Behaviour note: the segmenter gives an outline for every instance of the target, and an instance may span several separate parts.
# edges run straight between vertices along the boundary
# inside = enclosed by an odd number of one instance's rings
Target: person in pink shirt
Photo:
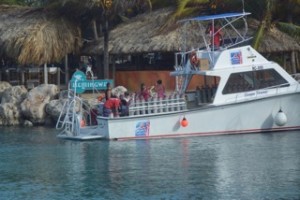
[[[157,93],[157,97],[160,98],[165,98],[165,88],[162,83],[162,80],[158,80],[155,86],[155,92]]]
[[[140,98],[145,99],[143,100],[148,101],[148,99],[149,99],[151,95],[150,96],[150,92],[149,88],[146,87],[144,83],[141,84]]]

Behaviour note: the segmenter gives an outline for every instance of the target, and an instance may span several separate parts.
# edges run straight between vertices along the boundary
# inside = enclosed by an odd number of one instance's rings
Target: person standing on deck
[[[211,48],[215,50],[216,50],[217,48],[218,50],[221,45],[221,43],[223,35],[221,31],[221,29],[217,23],[214,27],[212,24],[209,24],[208,29],[207,27],[206,33],[210,35],[211,39]]]
[[[150,92],[149,88],[146,87],[144,83],[141,84],[141,89],[139,97],[145,99],[143,100],[148,101],[148,99],[149,99],[151,95],[150,96]]]
[[[111,97],[107,100],[105,102],[103,108],[103,116],[106,117],[119,117],[119,111],[120,103],[120,99],[113,95],[111,95]]]
[[[155,86],[155,89],[154,87],[156,94],[157,92],[157,97],[160,98],[165,98],[166,94],[165,96],[165,88],[163,84],[162,85],[162,80],[158,80]]]
[[[129,106],[131,102],[130,96],[128,92],[125,92],[124,95],[121,95],[120,100],[121,101],[120,104],[120,116],[129,116]]]

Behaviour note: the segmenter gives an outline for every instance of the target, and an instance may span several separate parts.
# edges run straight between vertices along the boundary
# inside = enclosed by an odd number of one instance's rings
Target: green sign
[[[100,80],[88,80],[87,81],[86,76],[82,71],[78,70],[73,74],[70,85],[70,88],[73,90],[77,93],[79,94],[84,92],[86,90],[94,90],[94,89],[98,90],[102,90],[106,89],[106,85],[109,81],[112,87],[113,85],[113,80],[108,80],[104,79]]]

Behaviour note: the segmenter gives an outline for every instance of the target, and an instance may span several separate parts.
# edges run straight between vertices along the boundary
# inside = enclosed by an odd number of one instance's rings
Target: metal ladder
[[[76,102],[79,100],[77,99],[81,100],[76,95],[71,89],[68,89],[68,98],[66,102],[64,104],[62,110],[60,114],[56,125],[56,129],[63,130],[62,132],[73,135],[78,135],[80,132],[80,121],[75,118],[77,118],[76,109],[75,111],[76,106]]]

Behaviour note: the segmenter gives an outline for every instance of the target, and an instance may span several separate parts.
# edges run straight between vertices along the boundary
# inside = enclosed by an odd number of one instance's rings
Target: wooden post
[[[47,65],[45,62],[44,67],[44,83],[47,84],[48,84],[48,72]]]
[[[24,85],[25,85],[25,73],[24,69],[20,69],[21,73],[21,84]],[[1,80],[1,79],[0,78],[0,80]]]
[[[65,84],[68,85],[69,80],[69,76],[68,61],[68,55],[66,55],[65,58],[64,66],[65,76]]]
[[[112,79],[115,81],[116,80],[115,77],[116,68],[115,61],[115,56],[112,56]],[[116,84],[117,83],[115,83],[115,84]]]
[[[297,51],[296,54],[296,59],[295,57],[296,63],[296,67],[298,72],[300,72],[300,66],[299,53],[300,51]]]
[[[296,55],[295,57],[296,52],[294,51],[292,51],[291,54],[291,60],[292,70],[292,74],[296,74],[297,70],[296,69]]]
[[[61,71],[59,67],[57,67],[57,85],[60,90],[60,73]]]

